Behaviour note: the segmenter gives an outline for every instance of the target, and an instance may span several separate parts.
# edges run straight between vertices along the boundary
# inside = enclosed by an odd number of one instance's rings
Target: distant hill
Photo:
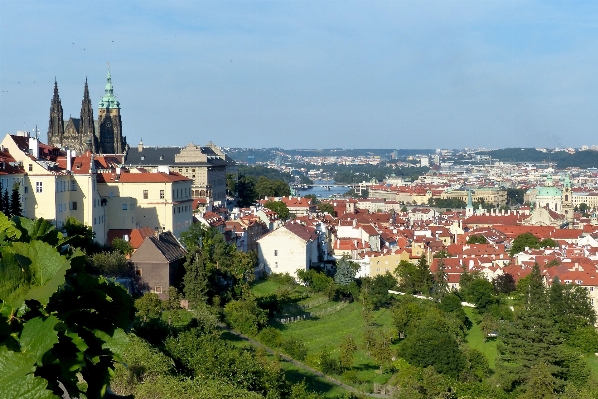
[[[388,156],[396,150],[394,149],[294,149],[290,150],[278,148],[264,148],[260,149],[240,148],[231,148],[227,150],[227,154],[234,159],[243,162],[247,162],[249,157],[252,162],[261,162],[274,161],[277,155],[312,157],[341,156],[357,157],[360,156]],[[436,149],[397,149],[397,156],[402,157],[422,154],[434,154]]]
[[[558,152],[548,153],[537,150],[533,148],[508,148],[503,149],[476,153],[480,155],[489,155],[494,159],[507,162],[527,162],[536,163],[547,162],[556,163],[559,168],[576,167],[585,168],[598,167],[598,152],[589,150],[577,152],[573,155],[566,152]]]

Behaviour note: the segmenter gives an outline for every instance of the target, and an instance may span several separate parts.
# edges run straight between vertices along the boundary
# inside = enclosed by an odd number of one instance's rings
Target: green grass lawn
[[[266,280],[260,280],[254,281],[251,285],[251,290],[253,294],[257,297],[266,296],[275,293],[278,288],[283,285],[273,280],[264,279]]]
[[[594,375],[594,376],[598,377],[598,356],[594,355],[588,355],[586,358],[588,364],[590,368],[590,369]]]
[[[306,363],[313,363],[314,357],[323,350],[329,350],[334,358],[339,356],[339,346],[344,337],[351,335],[356,341],[359,349],[355,355],[353,368],[355,375],[354,381],[348,381],[339,376],[333,376],[346,383],[357,387],[362,390],[371,389],[373,382],[385,383],[390,378],[390,374],[381,374],[378,365],[363,351],[363,336],[364,324],[362,316],[360,303],[353,303],[335,313],[316,319],[308,320],[277,326],[285,336],[292,336],[301,341],[307,346],[309,353]],[[393,320],[389,309],[382,309],[374,312],[373,322],[378,327],[391,327]]]
[[[481,351],[486,357],[491,368],[495,371],[495,364],[497,353],[497,343],[496,339],[490,340],[484,343],[484,335],[478,324],[475,323],[474,309],[466,307],[464,307],[465,313],[472,322],[472,326],[470,330],[467,331],[466,341],[469,347]]]

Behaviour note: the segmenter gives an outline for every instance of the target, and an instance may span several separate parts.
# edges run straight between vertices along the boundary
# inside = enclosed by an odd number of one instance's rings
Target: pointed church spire
[[[86,76],[84,88],[84,96],[82,102],[80,117],[80,132],[79,130],[81,150],[95,152],[96,146],[95,127],[92,103],[90,99],[87,78]]]
[[[64,133],[63,108],[62,109],[61,101],[59,95],[56,77],[55,76],[54,90],[53,97],[51,101],[51,105],[49,122],[48,135],[48,144],[60,147],[62,143],[62,137]]]

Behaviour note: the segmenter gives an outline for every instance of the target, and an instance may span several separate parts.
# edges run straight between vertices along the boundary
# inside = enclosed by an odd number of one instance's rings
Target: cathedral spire
[[[62,109],[61,101],[59,95],[57,81],[55,77],[53,97],[51,101],[50,115],[49,119],[48,138],[48,144],[60,147],[62,143],[62,138],[64,134],[63,107]]]
[[[89,94],[88,83],[86,78],[84,88],[84,96],[82,102],[80,117],[80,129],[79,133],[80,137],[81,152],[88,150],[92,152],[95,152],[97,141],[95,134],[95,127],[92,103]]]

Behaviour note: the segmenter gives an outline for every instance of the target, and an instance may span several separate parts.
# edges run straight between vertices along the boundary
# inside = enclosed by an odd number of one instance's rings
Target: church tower
[[[59,147],[61,147],[62,139],[64,132],[63,110],[60,99],[58,91],[57,82],[55,78],[54,92],[51,104],[48,133],[48,144]]]
[[[573,228],[574,220],[574,210],[572,198],[571,183],[570,179],[569,174],[566,174],[565,177],[563,188],[561,196],[561,208],[569,225],[569,228]]]
[[[126,145],[126,138],[122,136],[122,124],[120,112],[120,104],[114,95],[114,91],[112,86],[110,70],[108,70],[107,78],[107,82],[105,86],[105,93],[99,104],[98,115],[99,139],[99,145],[97,149],[99,153],[108,154],[120,154],[124,153]]]
[[[474,209],[472,199],[471,189],[468,189],[468,195],[466,209],[466,217],[469,217],[474,215]]]
[[[83,150],[88,150],[95,154],[97,147],[97,139],[95,133],[95,123],[93,115],[93,107],[90,99],[87,80],[86,78],[84,89],[84,96],[82,102],[80,117],[80,127],[79,134]]]

